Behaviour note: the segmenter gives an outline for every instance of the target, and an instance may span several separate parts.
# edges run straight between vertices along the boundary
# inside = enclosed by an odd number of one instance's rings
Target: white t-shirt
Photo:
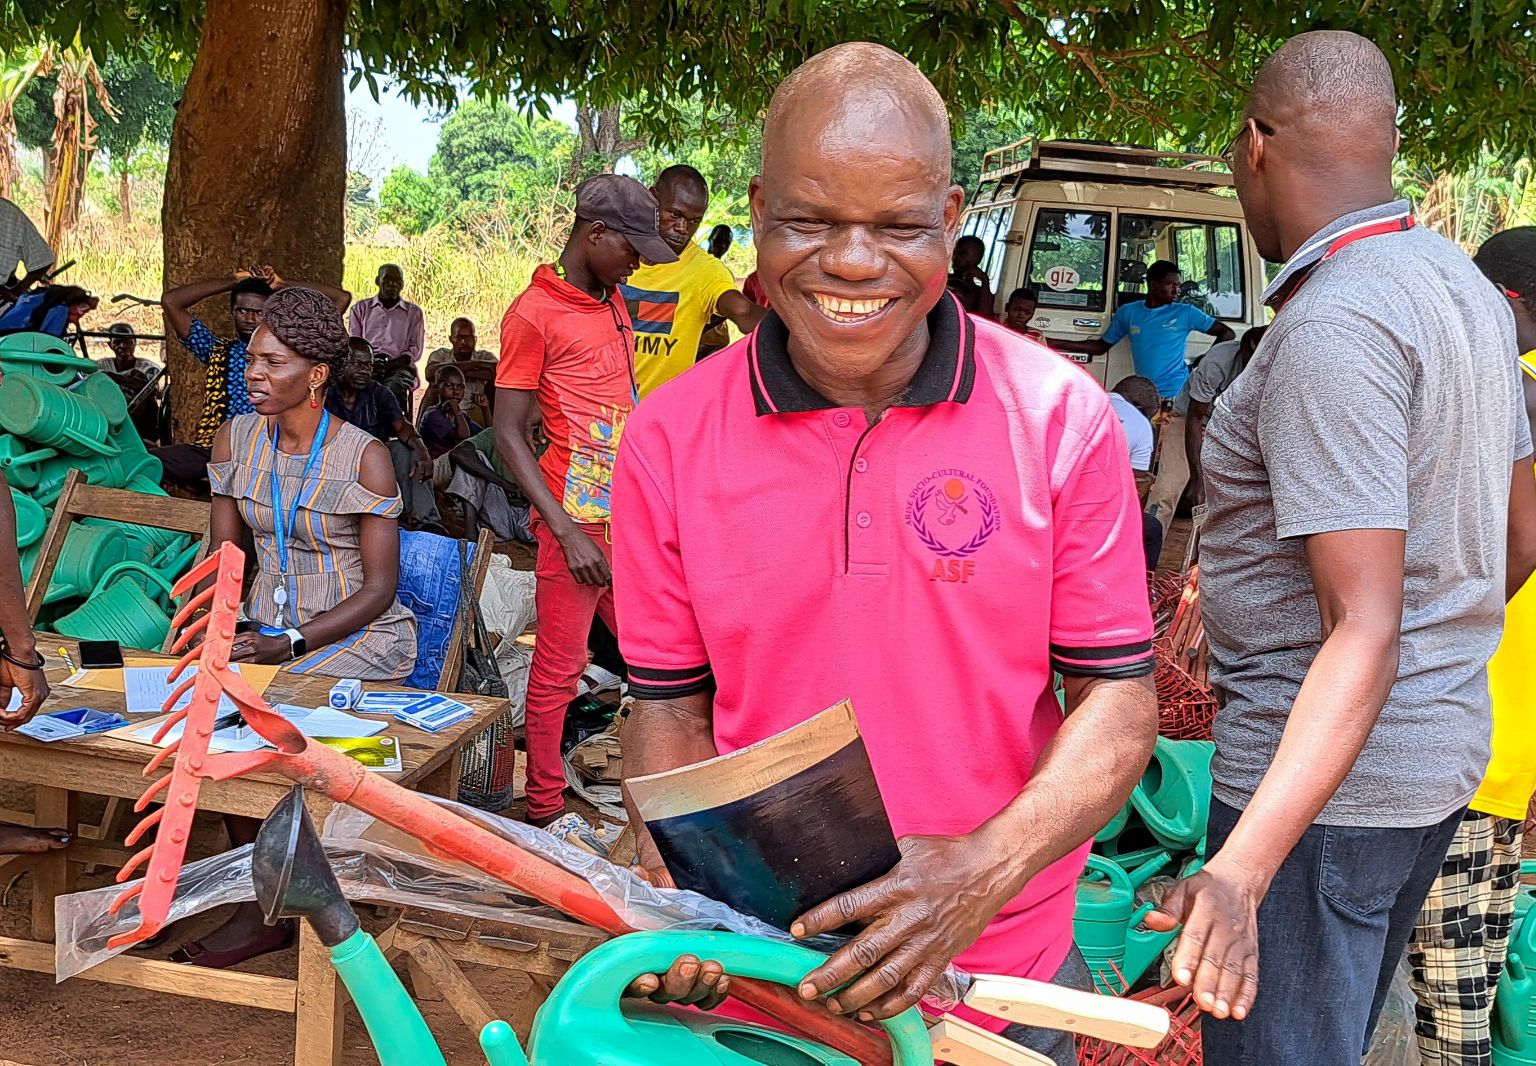
[[[1154,437],[1152,423],[1121,394],[1110,392],[1109,400],[1122,426],[1130,450],[1130,463],[1133,471],[1144,472],[1151,470]]]

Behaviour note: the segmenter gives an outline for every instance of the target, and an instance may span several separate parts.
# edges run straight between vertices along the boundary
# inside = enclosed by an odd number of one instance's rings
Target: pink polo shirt
[[[788,360],[785,325],[771,312],[758,331],[654,392],[629,418],[613,485],[614,578],[622,648],[637,699],[666,699],[713,689],[714,736],[720,752],[738,750],[850,698],[896,835],[968,833],[1018,795],[1061,721],[1051,673],[1125,678],[1151,673],[1151,631],[1137,496],[1120,426],[1102,388],[1080,369],[1034,341],[967,315],[947,293],[930,316],[931,346],[907,393],[872,427],[859,409],[836,408],[801,379]],[[1050,979],[1070,947],[1075,880],[1083,867],[1085,846],[1036,876],[957,961],[973,971]]]

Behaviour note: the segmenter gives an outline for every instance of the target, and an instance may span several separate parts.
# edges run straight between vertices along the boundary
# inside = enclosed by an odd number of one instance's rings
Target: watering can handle
[[[647,931],[628,934],[611,940],[583,958],[577,965],[591,960],[595,970],[585,987],[589,1003],[617,1003],[631,982],[644,974],[665,972],[679,955],[690,954],[720,962],[727,974],[777,983],[795,989],[809,972],[827,961],[825,955],[800,945],[731,933],[678,931]],[[895,1066],[930,1066],[933,1060],[932,1044],[918,1010],[912,1008],[880,1023],[890,1037]]]
[[[162,590],[167,597],[171,597],[172,585],[161,574],[146,564],[137,561],[129,560],[114,565],[106,570],[98,581],[96,587],[97,593],[107,587],[112,580],[121,573],[132,572],[145,577]]]

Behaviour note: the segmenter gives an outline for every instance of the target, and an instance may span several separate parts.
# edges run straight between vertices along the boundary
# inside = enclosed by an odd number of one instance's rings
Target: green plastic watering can
[[[1536,1066],[1536,923],[1531,920],[1532,907],[1536,900],[1531,886],[1523,886],[1517,898],[1515,923],[1511,932],[1505,968],[1499,980],[1492,1010],[1492,1061],[1495,1066]],[[1536,875],[1536,862],[1521,863],[1521,875]]]
[[[26,548],[40,540],[46,530],[49,516],[42,506],[28,496],[11,487],[10,493],[16,516],[17,548]]]
[[[69,528],[44,600],[47,605],[74,598],[84,597],[96,590],[108,571],[119,564],[128,561],[132,544],[115,529],[100,525],[74,523]]]
[[[1151,902],[1136,906],[1135,890],[1169,864],[1173,857],[1166,849],[1129,871],[1117,862],[1095,855],[1088,855],[1086,875],[1078,881],[1073,925],[1074,940],[1085,959],[1099,993],[1120,995],[1137,982],[1177,932],[1160,933],[1140,927],[1142,921],[1155,907]]]
[[[79,607],[57,619],[52,626],[60,634],[82,640],[115,640],[125,648],[156,649],[161,647],[169,630],[171,619],[164,606],[169,600],[172,583],[150,566],[142,562],[126,561],[113,566],[104,573],[95,590]],[[150,589],[158,591],[161,595],[158,599]]]
[[[762,1027],[621,998],[626,986],[640,974],[664,971],[679,954],[690,953],[720,961],[730,973],[794,986],[826,957],[802,946],[727,933],[669,931],[632,933],[611,940],[581,958],[561,980],[536,1016],[528,1054],[524,1054],[511,1028],[503,1020],[488,1024],[479,1037],[490,1066],[790,1066],[855,1066],[853,1060],[824,1046]],[[255,894],[269,925],[286,916],[305,919],[330,951],[331,961],[360,1012],[382,1066],[447,1066],[422,1017],[371,936],[363,931],[338,886],[303,802],[301,787],[296,786],[263,823],[251,853]],[[932,1043],[916,1008],[882,1024],[890,1036],[896,1066],[931,1066]]]
[[[0,470],[13,488],[28,489],[36,488],[41,475],[39,464],[44,460],[56,457],[58,453],[56,449],[37,446],[19,437],[6,435],[0,437]]]
[[[1212,793],[1211,763],[1215,745],[1210,741],[1180,740],[1158,737],[1149,768],[1132,792],[1131,805],[1157,841],[1173,849],[1191,849],[1205,836]]]
[[[89,379],[80,393],[72,392],[42,379],[29,377],[7,378],[0,388],[0,427],[17,436],[77,456],[118,454],[119,447],[109,440],[110,430],[126,417],[126,407],[119,389],[108,377],[97,375]]]
[[[18,378],[24,376],[33,377],[59,385],[67,385],[83,374],[95,373],[99,369],[93,361],[83,358],[62,338],[39,332],[25,332],[8,335],[0,339],[0,364],[4,365],[7,374]]]

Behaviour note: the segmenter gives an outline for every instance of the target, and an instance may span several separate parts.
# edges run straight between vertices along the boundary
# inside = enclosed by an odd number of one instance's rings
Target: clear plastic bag
[[[1410,968],[1405,956],[1397,969],[1390,984],[1381,1014],[1361,1066],[1421,1066],[1422,1060],[1415,1030],[1417,1001],[1410,984]]]
[[[502,921],[543,907],[497,879],[464,864],[429,853],[419,841],[357,809],[338,804],[327,819],[323,835],[326,853],[347,899],[389,906],[409,906]],[[693,891],[659,888],[632,872],[526,824],[445,799],[429,797],[439,805],[587,881],[625,923],[637,929],[723,930],[783,941],[793,941],[787,932]],[[114,885],[60,897],[57,903],[56,971],[61,981],[120,953],[105,946],[108,939],[138,926],[137,904],[131,901],[116,917],[106,909],[125,887]],[[170,913],[173,922],[219,906],[253,899],[249,845],[189,864],[183,870]],[[969,986],[969,976],[952,965],[930,991],[927,1002],[939,1011],[953,1009]],[[826,936],[803,942],[808,946],[831,953],[847,938]]]

